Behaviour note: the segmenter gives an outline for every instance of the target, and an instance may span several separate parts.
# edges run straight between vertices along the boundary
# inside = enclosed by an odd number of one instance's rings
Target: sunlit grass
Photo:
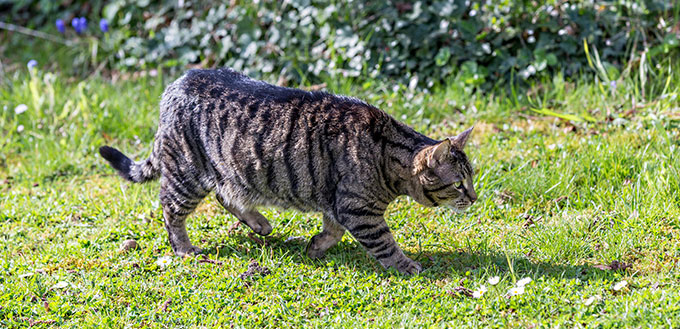
[[[262,209],[275,226],[272,236],[256,240],[210,196],[189,219],[189,235],[215,262],[174,258],[162,269],[158,259],[172,254],[164,231],[158,197],[158,184],[132,185],[122,182],[94,152],[99,145],[112,143],[137,159],[148,155],[157,121],[159,95],[171,78],[163,76],[115,83],[96,77],[77,82],[49,72],[13,73],[0,91],[0,183],[0,325],[10,327],[34,325],[66,327],[183,326],[304,327],[557,327],[679,327],[680,191],[678,151],[680,130],[677,95],[680,78],[676,71],[662,65],[655,81],[647,81],[644,97],[636,74],[620,75],[615,90],[595,79],[568,81],[560,77],[530,86],[525,96],[513,99],[503,94],[485,95],[444,86],[425,92],[377,81],[367,85],[329,81],[330,91],[361,97],[432,136],[444,137],[476,125],[467,151],[478,171],[475,181],[480,200],[465,214],[425,208],[402,196],[390,206],[388,221],[404,251],[424,265],[424,272],[413,278],[382,270],[348,234],[323,260],[313,261],[304,256],[305,242],[320,229],[320,215],[270,209]],[[271,270],[271,274],[241,278],[252,259]],[[524,276],[532,279],[522,293],[508,298],[508,292]],[[125,239],[135,239],[142,247],[126,254],[118,250]],[[465,296],[483,285],[489,289],[480,299]],[[628,268],[607,271],[614,261]],[[18,114],[13,110],[22,103],[29,109]],[[493,287],[487,280],[497,275],[500,282]]]

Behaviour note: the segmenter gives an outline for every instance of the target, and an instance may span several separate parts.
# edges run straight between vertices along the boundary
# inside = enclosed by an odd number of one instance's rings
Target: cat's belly
[[[253,168],[245,171],[235,170],[232,175],[226,175],[217,188],[217,192],[234,205],[246,209],[259,206],[274,207],[285,209],[293,208],[302,211],[323,211],[325,207],[318,202],[313,191],[313,186],[295,186],[291,184],[288,177],[274,173],[273,175],[267,168]],[[301,193],[304,189],[305,193]]]

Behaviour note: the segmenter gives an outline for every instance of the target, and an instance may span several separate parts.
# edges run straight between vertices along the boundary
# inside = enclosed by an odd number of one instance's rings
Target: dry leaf
[[[609,270],[613,271],[624,270],[631,267],[633,265],[622,262],[616,261],[618,260],[614,260],[608,265],[594,265],[594,267],[603,270]]]
[[[447,291],[448,294],[453,295],[455,294],[460,295],[467,297],[473,297],[473,293],[472,290],[469,289],[462,286],[458,286],[453,288],[453,291]]]

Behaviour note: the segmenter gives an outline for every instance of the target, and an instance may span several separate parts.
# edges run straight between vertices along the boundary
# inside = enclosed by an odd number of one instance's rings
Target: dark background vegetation
[[[601,80],[616,80],[626,65],[635,65],[643,52],[649,58],[671,58],[668,53],[677,53],[680,28],[678,21],[680,6],[674,1],[655,0],[635,1],[622,0],[602,1],[513,1],[505,0],[471,1],[326,1],[312,0],[276,1],[237,1],[223,2],[180,0],[168,1],[131,0],[103,1],[62,0],[18,1],[0,0],[0,20],[59,35],[54,22],[62,18],[68,27],[64,38],[72,42],[73,73],[86,74],[96,68],[135,70],[163,67],[184,69],[188,63],[205,67],[229,66],[255,77],[277,76],[282,84],[314,83],[338,77],[384,79],[427,88],[455,81],[464,88],[488,90],[495,86],[524,85],[533,79],[552,76],[556,73],[569,77],[588,70],[588,44],[591,54],[597,52],[602,63],[598,68]],[[69,24],[72,17],[87,16],[90,25],[85,33],[78,36]],[[100,17],[107,19],[111,27],[106,35],[97,28]],[[5,38],[26,38],[15,34]]]

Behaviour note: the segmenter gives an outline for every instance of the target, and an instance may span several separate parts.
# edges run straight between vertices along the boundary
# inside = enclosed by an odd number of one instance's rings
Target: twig
[[[162,304],[161,309],[162,312],[167,312],[167,310],[172,300],[173,299],[169,298]]]
[[[64,40],[53,35],[39,31],[34,30],[30,29],[20,26],[9,23],[1,22],[0,20],[0,29],[4,29],[6,30],[20,33],[35,37],[45,39],[54,42],[66,45],[67,46],[72,46],[73,42],[69,40]]]
[[[259,238],[254,235],[253,233],[249,233],[248,236],[251,239],[258,244],[262,246],[264,246],[267,244]]]
[[[44,325],[42,324],[49,325],[53,324],[57,321],[53,320],[49,319],[50,320],[35,320],[28,318],[30,319],[25,319],[28,323],[30,328],[31,327],[39,325]]]
[[[198,260],[200,264],[201,263],[208,263],[217,265],[221,265],[223,264],[221,261],[213,260],[204,255],[201,259]]]
[[[229,227],[227,233],[227,235],[231,235],[234,230],[239,227],[241,222],[239,221],[237,221]]]

